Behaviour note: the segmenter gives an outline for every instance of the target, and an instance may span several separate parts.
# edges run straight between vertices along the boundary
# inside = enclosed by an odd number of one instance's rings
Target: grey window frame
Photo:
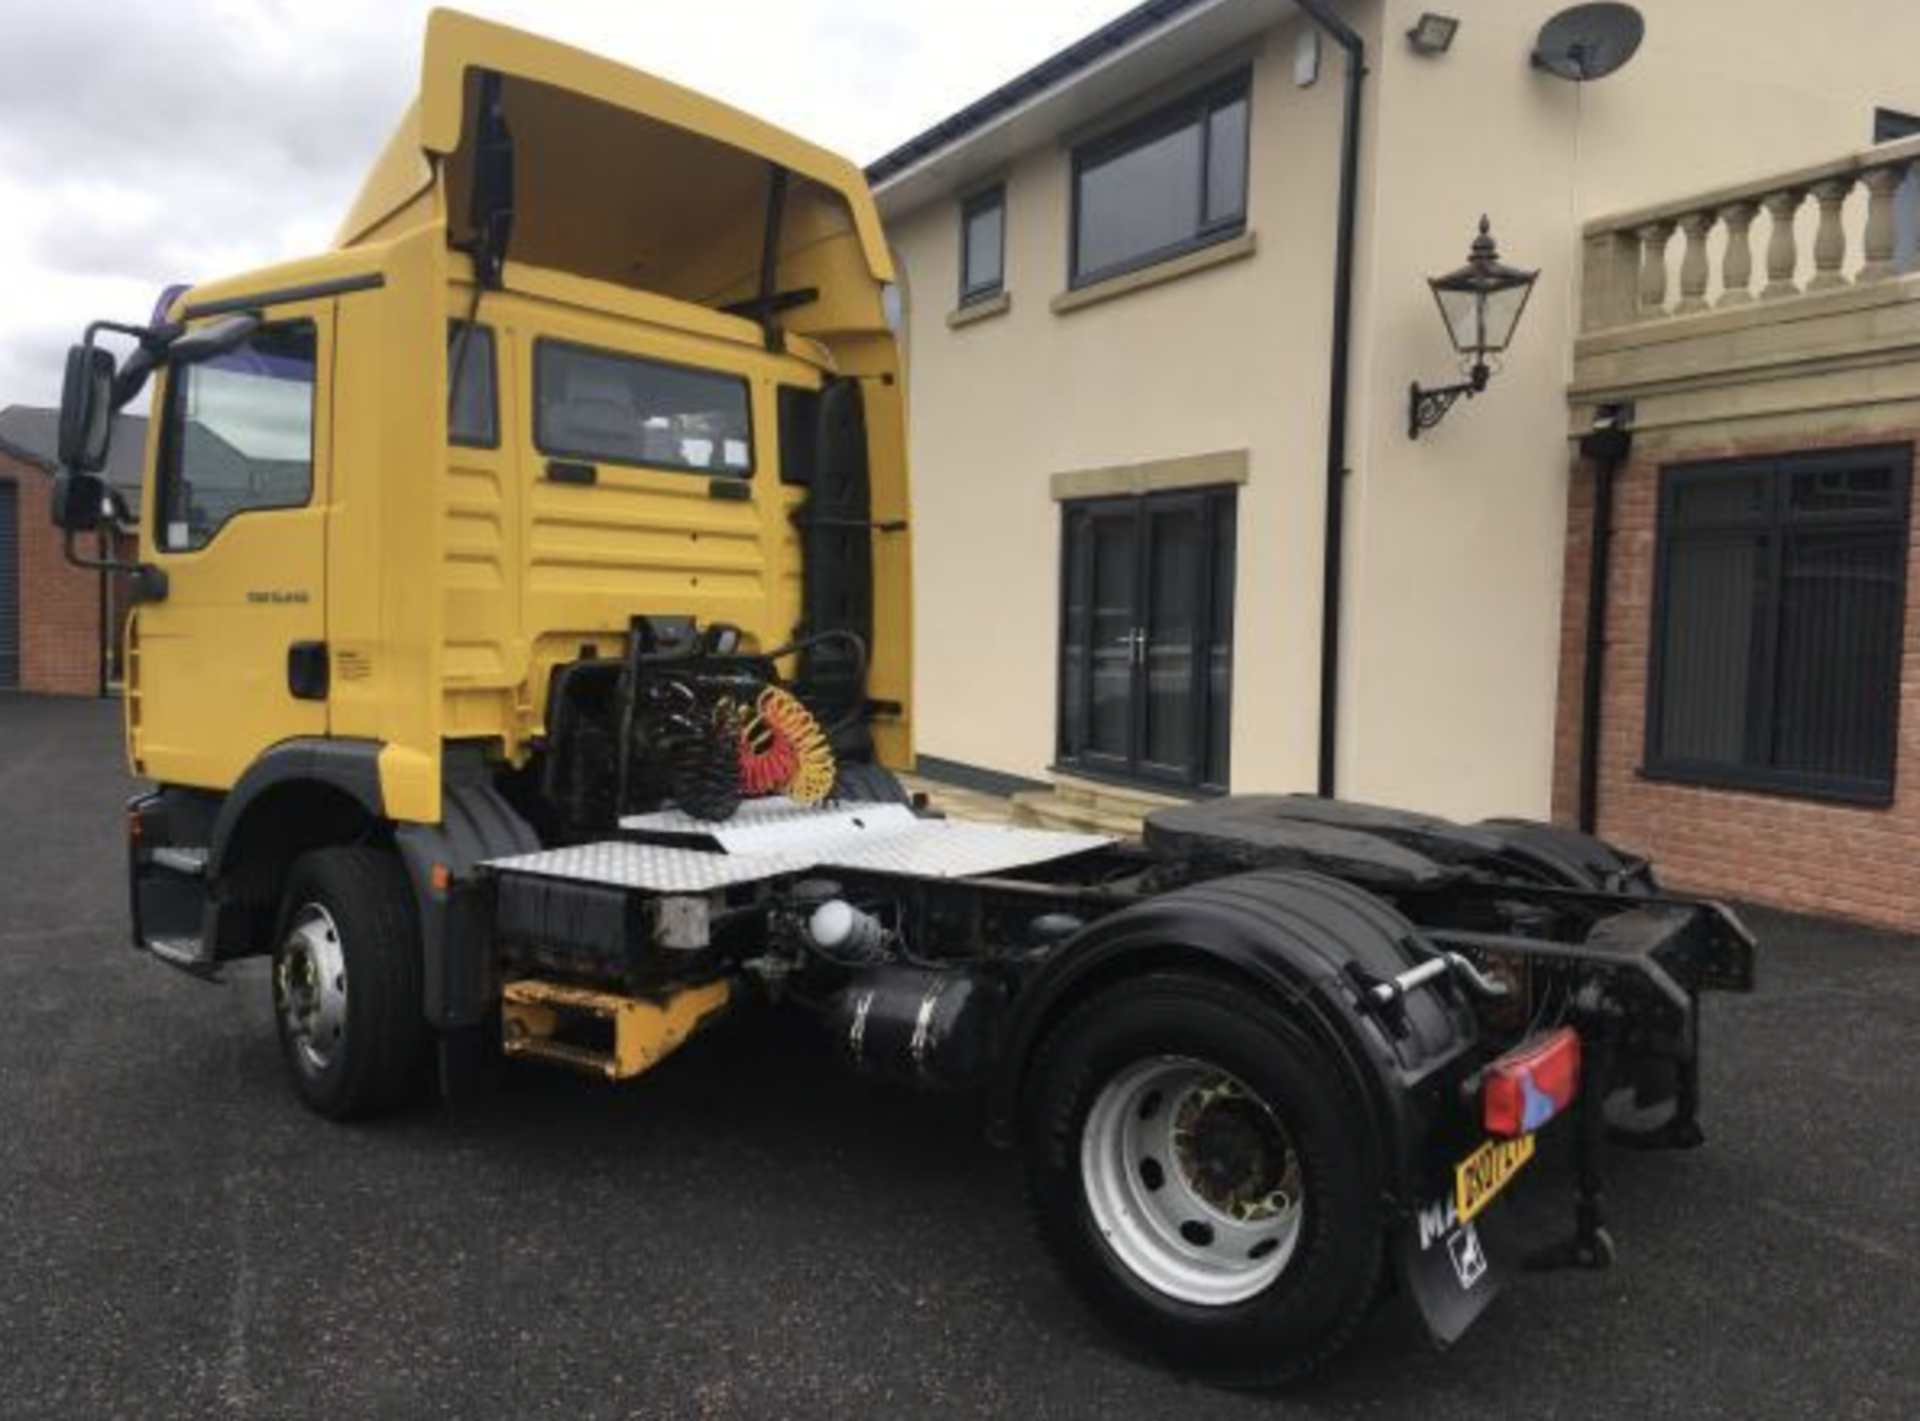
[[[1913,446],[1903,443],[1674,464],[1661,469],[1655,542],[1655,583],[1650,615],[1642,777],[1651,780],[1872,807],[1892,804],[1899,771],[1899,720],[1907,602],[1909,598]],[[1898,534],[1902,583],[1901,614],[1887,650],[1895,662],[1887,721],[1886,778],[1846,776],[1783,767],[1749,751],[1738,764],[1669,756],[1660,745],[1668,687],[1666,660],[1676,554],[1687,545],[1742,535],[1766,538],[1764,564],[1758,574],[1752,619],[1760,642],[1757,670],[1748,677],[1748,724],[1759,727],[1771,744],[1778,732],[1776,713],[1781,680],[1778,646],[1785,609],[1781,594],[1788,544],[1796,533],[1884,535],[1890,531]],[[1883,469],[1895,475],[1892,506],[1881,510],[1793,510],[1789,501],[1794,474]],[[1708,480],[1758,476],[1765,490],[1764,507],[1744,515],[1680,516],[1677,503],[1684,492]]]
[[[1079,289],[1233,239],[1245,233],[1251,192],[1252,106],[1251,68],[1243,68],[1194,90],[1148,114],[1076,146],[1072,154],[1068,254],[1069,289]],[[1083,270],[1079,266],[1082,224],[1082,191],[1085,172],[1194,124],[1200,129],[1198,203],[1193,231],[1183,239],[1106,266]],[[1237,215],[1208,222],[1208,180],[1211,169],[1212,114],[1236,101],[1246,104],[1247,136],[1240,172],[1241,202]]]
[[[715,367],[670,361],[557,337],[539,337],[534,344],[532,439],[537,452],[554,458],[652,470],[674,474],[750,482],[756,472],[761,446],[755,420],[753,382],[744,374]],[[549,348],[571,350],[641,365],[708,376],[737,384],[744,392],[749,460],[744,468],[708,467],[685,463],[662,463],[544,443],[542,386],[543,354]]]
[[[314,497],[319,436],[319,387],[322,358],[320,321],[311,316],[296,316],[264,322],[246,341],[249,345],[264,333],[305,326],[313,347],[313,375],[309,382],[307,475],[304,495],[297,501],[250,504],[232,511],[207,530],[204,540],[184,547],[172,547],[167,537],[171,509],[180,479],[179,461],[183,456],[180,443],[181,407],[188,380],[196,366],[179,367],[168,371],[162,414],[163,421],[151,525],[155,550],[162,556],[194,555],[210,548],[233,521],[254,514],[290,511],[311,507]]]
[[[1007,213],[1005,184],[997,184],[967,196],[960,205],[960,253],[958,277],[958,304],[962,307],[992,299],[1006,290]],[[989,208],[998,208],[1000,215],[1000,238],[994,277],[991,282],[970,287],[967,277],[972,265],[972,230],[974,219]]]

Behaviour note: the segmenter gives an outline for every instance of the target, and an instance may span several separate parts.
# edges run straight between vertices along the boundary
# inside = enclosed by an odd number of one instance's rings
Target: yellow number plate
[[[1528,1134],[1516,1138],[1488,1140],[1456,1166],[1456,1203],[1458,1218],[1463,1223],[1473,1218],[1503,1189],[1535,1153],[1535,1136]]]

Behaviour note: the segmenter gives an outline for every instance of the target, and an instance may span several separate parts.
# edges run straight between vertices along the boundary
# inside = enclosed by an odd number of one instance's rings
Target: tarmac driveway
[[[966,1104],[926,1104],[841,1079],[809,1033],[774,1021],[736,1020],[626,1089],[524,1069],[497,1098],[453,1120],[428,1107],[378,1127],[332,1128],[303,1113],[282,1082],[257,963],[207,987],[126,948],[119,808],[128,792],[112,706],[0,698],[0,1414],[10,1417],[938,1417],[1263,1418],[1916,1417],[1920,1400],[1920,941],[1762,913],[1764,990],[1710,1013],[1704,1151],[1617,1159],[1610,1199],[1621,1261],[1606,1275],[1523,1275],[1454,1352],[1430,1355],[1388,1309],[1328,1376],[1284,1399],[1235,1396],[1188,1384],[1123,1355],[1084,1315],[1028,1238],[1014,1162],[980,1145]],[[1541,1168],[1517,1207],[1546,1231],[1562,1220],[1563,1182]]]

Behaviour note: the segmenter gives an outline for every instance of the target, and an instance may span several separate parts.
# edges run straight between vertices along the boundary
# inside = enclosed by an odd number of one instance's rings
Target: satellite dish
[[[1550,19],[1541,30],[1532,57],[1533,66],[1562,79],[1582,83],[1606,77],[1624,66],[1635,54],[1645,34],[1644,19],[1632,5],[1621,3],[1589,3],[1573,6]]]

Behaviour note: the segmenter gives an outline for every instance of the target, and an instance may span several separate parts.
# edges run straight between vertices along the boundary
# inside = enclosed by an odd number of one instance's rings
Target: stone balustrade
[[[1837,160],[1590,222],[1584,229],[1581,331],[1586,334],[1792,297],[1870,285],[1920,270],[1909,250],[1920,237],[1920,197],[1908,180],[1920,173],[1920,137],[1862,149]]]

